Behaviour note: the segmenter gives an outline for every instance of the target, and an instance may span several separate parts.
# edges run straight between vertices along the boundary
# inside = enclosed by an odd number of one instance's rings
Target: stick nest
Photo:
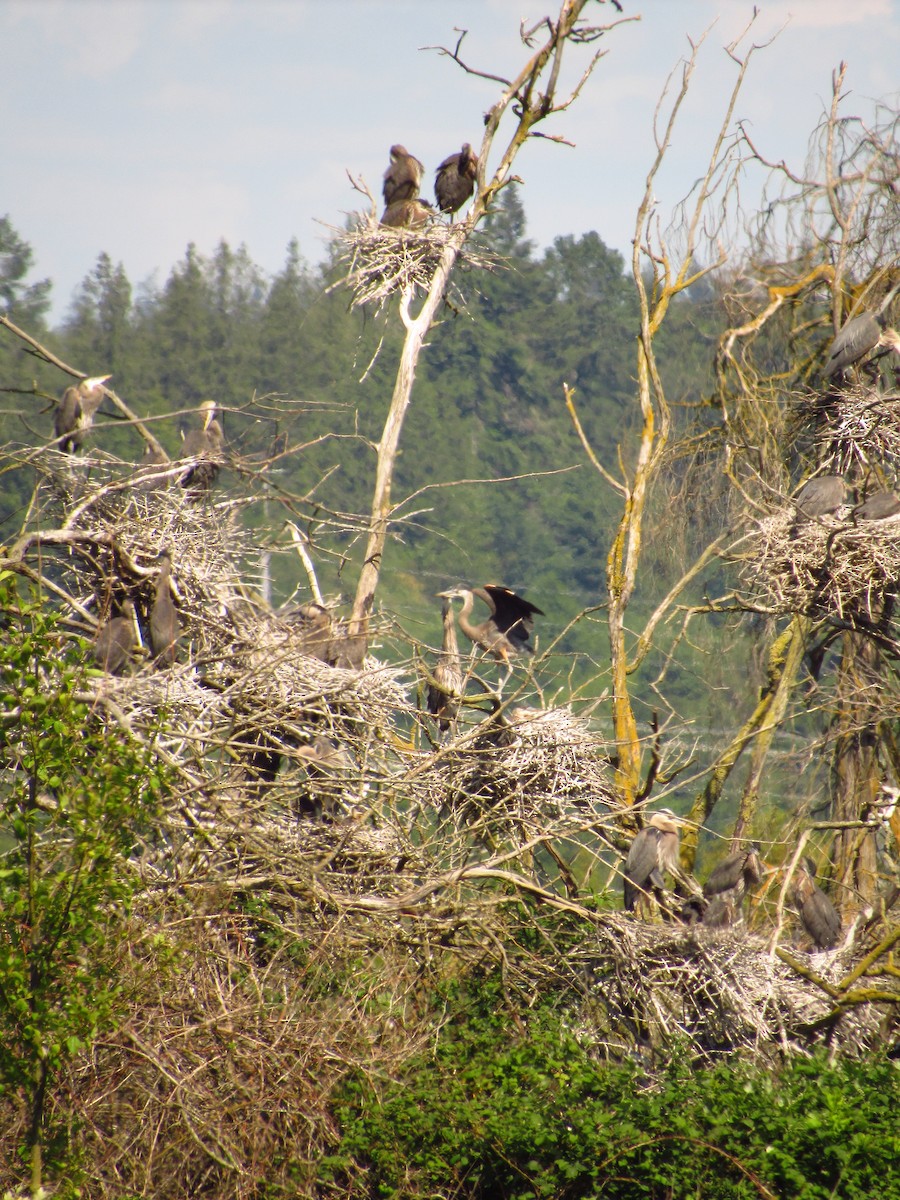
[[[830,616],[845,622],[860,618],[869,622],[879,620],[885,597],[895,590],[900,573],[900,519],[853,522],[848,506],[832,516],[798,522],[793,506],[761,520],[740,555],[742,582],[752,603],[779,613],[799,613],[818,617]]]
[[[395,228],[379,225],[372,216],[363,219],[351,230],[333,230],[345,272],[341,282],[352,290],[352,308],[368,305],[381,305],[394,294],[408,289],[414,292],[427,292],[451,238],[459,236],[457,226],[443,223],[436,218],[419,230]],[[467,269],[496,270],[502,259],[483,247],[475,247],[470,240],[459,254],[454,274]],[[466,307],[462,292],[453,284],[449,299],[458,307]]]
[[[811,430],[817,461],[827,461],[834,472],[849,477],[864,477],[874,465],[892,465],[900,463],[900,394],[895,390],[882,392],[877,387],[860,385],[835,393],[799,397],[794,408],[792,424],[799,429]]]

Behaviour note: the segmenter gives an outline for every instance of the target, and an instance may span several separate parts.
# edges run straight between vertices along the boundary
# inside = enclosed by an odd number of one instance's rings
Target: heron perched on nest
[[[84,378],[78,385],[67,387],[57,404],[54,420],[54,433],[60,450],[65,453],[74,453],[82,444],[85,433],[91,427],[94,415],[102,402],[105,394],[104,385],[112,376],[108,374],[103,376]]]
[[[478,164],[478,160],[469,143],[464,143],[460,151],[447,157],[438,167],[435,176],[435,193],[438,206],[441,211],[452,214],[458,211],[473,194]]]
[[[900,334],[887,326],[886,312],[900,288],[899,282],[887,293],[876,310],[861,313],[846,322],[830,344],[823,374],[826,379],[842,375],[850,367],[864,359],[869,353],[877,350],[900,352]]]
[[[120,675],[130,661],[136,648],[140,648],[141,644],[136,621],[136,614],[134,604],[130,599],[126,599],[121,606],[121,614],[106,621],[99,629],[93,643],[92,650],[93,656],[98,665],[109,674]]]
[[[168,552],[164,551],[158,556],[159,570],[155,587],[155,597],[150,612],[149,625],[151,649],[159,666],[171,666],[176,662],[177,645],[180,632],[180,619],[170,592],[171,558]]]
[[[383,177],[383,193],[385,204],[388,208],[397,201],[414,199],[418,198],[422,178],[424,173],[424,166],[419,160],[409,153],[403,145],[395,144],[390,147],[390,164]]]
[[[868,521],[881,521],[888,520],[900,515],[900,499],[891,491],[879,491],[874,493],[853,509],[851,514],[854,519]]]
[[[624,903],[626,910],[634,912],[641,897],[652,893],[659,901],[665,888],[665,872],[681,878],[679,855],[680,839],[679,835],[680,821],[670,809],[660,809],[651,815],[646,826],[637,834],[633,841],[626,859],[623,875]]]
[[[433,211],[430,205],[418,198],[396,200],[387,207],[382,215],[380,225],[396,228],[421,229],[433,215]]]
[[[763,874],[759,846],[755,844],[730,855],[714,868],[703,887],[703,894],[710,901],[703,916],[703,923],[709,927],[718,928],[737,924],[742,918],[742,905],[748,890],[760,882]]]
[[[331,662],[332,637],[333,633],[331,615],[321,603],[309,601],[280,612],[278,616],[297,630],[299,634],[301,652],[326,663]]]
[[[217,407],[215,401],[207,400],[200,405],[198,411],[201,421],[200,425],[189,432],[184,440],[180,457],[184,459],[199,459],[196,463],[191,464],[180,477],[179,482],[184,489],[203,490],[211,487],[218,475],[221,466],[214,460],[222,456],[224,448],[224,434],[221,425],[215,416]]]
[[[793,895],[802,925],[813,941],[817,949],[824,950],[833,948],[837,943],[841,930],[841,919],[833,904],[817,885],[815,879],[816,870],[813,861],[807,857],[799,862],[793,884]]]
[[[801,489],[795,499],[796,513],[795,525],[815,520],[823,516],[835,514],[844,502],[845,490],[845,482],[841,476],[831,475],[822,475],[809,480]]]
[[[463,686],[463,676],[451,599],[444,597],[442,605],[442,648],[433,673],[435,683],[429,686],[427,696],[427,709],[434,717],[442,734],[450,729],[458,714]]]

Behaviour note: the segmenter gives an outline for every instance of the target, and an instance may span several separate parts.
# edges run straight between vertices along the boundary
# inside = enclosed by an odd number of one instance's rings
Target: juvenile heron
[[[120,675],[131,659],[134,650],[141,645],[137,629],[134,604],[130,599],[126,599],[121,606],[121,615],[109,619],[99,629],[93,643],[92,651],[94,659],[103,670],[110,674]]]
[[[387,227],[398,228],[421,229],[433,215],[432,209],[426,202],[417,198],[394,200],[385,210],[380,220],[380,224]]]
[[[651,893],[660,899],[665,886],[665,872],[681,877],[679,858],[679,834],[680,822],[670,809],[660,809],[651,815],[647,824],[634,838],[625,862],[623,877],[624,903],[626,910],[634,912],[641,897]]]
[[[887,326],[886,312],[900,288],[899,282],[887,293],[876,310],[861,313],[846,322],[830,344],[823,374],[826,379],[843,374],[847,368],[859,362],[869,353],[880,349],[900,353],[900,334]]]
[[[420,184],[424,173],[424,165],[406,150],[404,145],[396,144],[390,147],[390,164],[383,177],[383,195],[385,204],[388,208],[398,201],[416,199],[419,195]]]
[[[441,652],[434,669],[433,676],[436,685],[429,685],[427,696],[427,708],[437,722],[439,730],[443,733],[450,729],[458,714],[463,686],[463,676],[451,600],[445,597],[442,604],[442,621],[443,631]]]
[[[159,569],[155,589],[155,597],[150,611],[149,626],[151,649],[159,666],[173,666],[176,660],[177,646],[180,631],[180,620],[170,590],[171,558],[168,552],[164,551],[158,557]]]
[[[831,949],[836,945],[841,931],[841,919],[833,904],[817,885],[815,879],[816,870],[813,861],[807,857],[799,862],[793,882],[793,897],[798,909],[801,922],[817,948],[821,950]]]
[[[61,452],[74,453],[82,444],[84,435],[91,426],[94,415],[102,402],[105,393],[103,385],[112,377],[108,374],[103,376],[84,378],[78,385],[67,387],[57,405],[54,420],[54,433]]]
[[[851,514],[856,520],[875,521],[881,521],[890,519],[900,514],[900,499],[891,491],[878,491],[869,496],[866,500],[855,507]]]
[[[796,514],[795,525],[836,513],[843,503],[845,494],[845,484],[842,476],[830,475],[823,475],[811,479],[803,486],[795,498]]]
[[[301,653],[308,655],[326,663],[330,662],[333,632],[330,612],[322,605],[313,601],[308,601],[280,613],[280,617],[296,629],[299,635]]]
[[[703,893],[709,902],[703,917],[703,924],[715,928],[725,927],[741,922],[743,901],[749,889],[762,880],[762,865],[760,859],[760,847],[754,844],[727,857],[713,869],[703,887]]]
[[[456,213],[473,195],[478,164],[478,160],[469,143],[465,143],[460,151],[447,157],[438,167],[435,176],[435,193],[438,207],[443,212]]]
[[[220,467],[216,459],[221,457],[224,449],[224,434],[221,425],[215,416],[216,402],[208,399],[199,406],[198,413],[201,419],[200,425],[189,432],[184,439],[180,458],[198,460],[187,467],[180,477],[179,482],[183,488],[194,490],[205,490],[211,487],[218,475]]]

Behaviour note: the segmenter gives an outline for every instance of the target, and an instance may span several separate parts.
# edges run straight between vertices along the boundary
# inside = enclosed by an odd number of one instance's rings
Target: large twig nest
[[[888,466],[892,471],[900,459],[900,393],[894,390],[883,392],[876,386],[860,385],[825,395],[812,395],[799,401],[794,411],[794,423],[801,427],[812,428],[818,461],[828,461],[835,472],[853,478],[862,478],[875,466]]]
[[[513,708],[504,714],[498,714],[462,734],[436,754],[428,777],[419,777],[415,784],[421,806],[451,815],[461,824],[481,823],[495,832],[515,830],[519,836],[563,822],[582,821],[594,815],[601,816],[621,807],[614,793],[606,752],[586,723],[566,708],[546,709]]]
[[[784,510],[760,521],[744,546],[741,571],[743,583],[752,601],[776,612],[828,616],[847,622],[862,617],[867,621],[878,621],[885,597],[895,590],[900,574],[900,518],[879,521],[854,521],[847,506],[834,515],[798,522],[794,509]]]
[[[454,229],[435,217],[422,229],[399,229],[380,225],[372,217],[361,220],[352,230],[333,230],[340,258],[345,265],[345,274],[341,281],[353,294],[352,307],[380,304],[393,294],[404,290],[427,291]],[[482,247],[474,248],[470,241],[457,259],[457,266],[488,270],[495,269],[501,259]],[[455,300],[461,305],[465,304],[458,292]]]

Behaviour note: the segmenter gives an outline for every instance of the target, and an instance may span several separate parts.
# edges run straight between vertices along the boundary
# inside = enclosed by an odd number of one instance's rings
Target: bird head
[[[683,823],[675,814],[671,809],[663,808],[653,812],[647,821],[648,826],[658,829],[664,832],[678,832]]]
[[[102,393],[103,385],[113,376],[110,374],[97,377],[88,377],[80,381],[78,388],[83,397],[87,397],[92,396],[96,393]]]

